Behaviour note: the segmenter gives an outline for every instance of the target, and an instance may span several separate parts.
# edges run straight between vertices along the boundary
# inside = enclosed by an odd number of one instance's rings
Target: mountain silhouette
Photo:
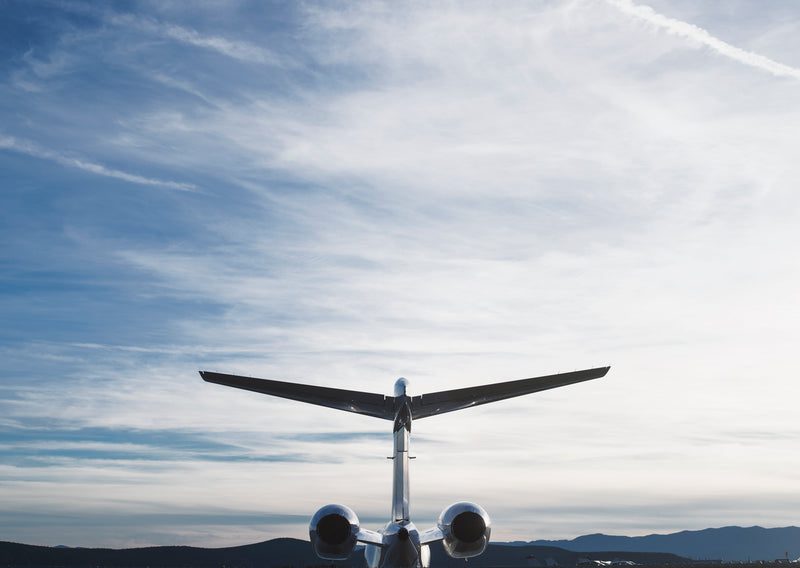
[[[730,526],[721,528],[712,528],[694,531],[685,531],[669,534],[656,534],[635,537],[594,534],[581,536],[571,540],[536,540],[526,544],[554,546],[577,552],[597,551],[666,552],[697,560],[714,559],[743,561],[752,560],[773,560],[784,557],[787,552],[791,560],[800,556],[800,528],[794,526],[781,528],[764,528],[759,526],[747,527]]]
[[[718,559],[738,561],[775,560],[788,554],[790,559],[800,557],[800,527],[769,528],[755,527],[727,527],[634,537],[597,534],[586,535],[570,540],[539,540],[530,542],[492,543],[484,554],[469,561],[470,568],[529,566],[533,556],[542,564],[551,559],[563,567],[573,567],[582,556],[597,560],[626,559],[642,564],[683,564],[690,559],[701,560]],[[165,546],[125,549],[52,547],[0,542],[0,567],[20,567],[35,568],[48,567],[81,568],[94,567],[125,568],[266,568],[327,566],[340,567],[364,567],[363,549],[357,549],[349,560],[338,562],[324,561],[316,557],[308,541],[289,538],[279,538],[255,544],[222,548],[207,548],[183,546]],[[464,562],[447,557],[439,543],[431,545],[431,565],[435,568],[461,568]]]
[[[321,560],[314,554],[309,542],[288,538],[281,538],[250,545],[222,548],[206,548],[182,546],[166,546],[123,549],[47,547],[5,542],[0,542],[0,566],[16,568],[41,568],[48,567],[71,568],[265,568],[330,566],[337,567],[364,567],[363,549],[357,549],[348,561],[330,562]],[[563,567],[573,567],[580,558],[588,555],[553,547],[525,544],[514,546],[491,543],[485,553],[469,561],[470,568],[505,567],[524,567],[529,565],[531,555],[544,562],[550,558]],[[621,558],[643,564],[685,564],[687,560],[671,554],[657,553],[631,553],[606,551],[589,554],[593,559],[606,560]],[[435,568],[464,568],[464,561],[449,558],[439,543],[431,545],[431,565]]]

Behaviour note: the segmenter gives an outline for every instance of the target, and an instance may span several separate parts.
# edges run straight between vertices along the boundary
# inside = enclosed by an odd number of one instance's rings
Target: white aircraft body
[[[394,450],[393,457],[393,491],[390,520],[382,530],[373,531],[362,528],[356,514],[344,505],[332,504],[324,506],[315,513],[309,524],[310,540],[317,555],[324,560],[347,560],[359,542],[366,545],[365,556],[369,568],[428,568],[430,558],[429,544],[441,541],[447,554],[454,558],[468,558],[480,555],[487,548],[491,531],[491,521],[485,510],[477,504],[466,502],[455,503],[444,509],[433,527],[420,532],[411,521],[409,503],[409,443],[412,420],[603,377],[611,367],[600,367],[586,370],[411,396],[407,393],[408,381],[402,377],[395,382],[393,396],[201,371],[204,381],[394,421]]]

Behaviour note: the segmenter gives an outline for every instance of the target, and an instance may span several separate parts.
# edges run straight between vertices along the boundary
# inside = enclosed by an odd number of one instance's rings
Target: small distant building
[[[558,562],[552,557],[549,557],[543,560],[538,558],[534,555],[530,555],[526,557],[526,565],[530,568],[558,568],[559,566]]]

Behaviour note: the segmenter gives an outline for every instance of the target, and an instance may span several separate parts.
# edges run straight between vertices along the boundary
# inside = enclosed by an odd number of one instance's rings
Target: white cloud
[[[598,6],[577,13],[572,5],[555,4],[544,10],[493,7],[491,12],[420,8],[397,16],[371,9],[314,14],[327,36],[319,56],[333,63],[363,66],[370,81],[337,92],[310,92],[298,104],[270,100],[208,114],[197,127],[259,164],[310,180],[325,191],[276,196],[262,183],[265,207],[302,228],[283,241],[257,222],[219,228],[219,250],[125,251],[122,258],[158,277],[171,295],[219,300],[226,312],[211,325],[186,324],[185,331],[199,342],[265,346],[264,360],[221,361],[215,368],[383,391],[397,374],[407,375],[420,392],[600,363],[614,365],[608,378],[560,393],[418,424],[414,432],[433,432],[453,442],[449,448],[415,464],[414,487],[421,507],[434,507],[437,499],[470,497],[500,512],[516,501],[599,504],[620,508],[580,525],[519,524],[517,534],[576,534],[599,522],[619,523],[629,512],[615,489],[623,476],[639,502],[657,504],[686,491],[687,479],[697,488],[681,509],[685,516],[706,492],[734,495],[757,484],[785,443],[774,439],[759,457],[737,452],[715,435],[722,423],[767,424],[777,432],[787,427],[793,399],[772,400],[767,391],[798,392],[795,384],[782,380],[792,365],[785,354],[797,310],[789,308],[799,272],[785,260],[798,235],[786,208],[795,202],[790,181],[796,174],[792,125],[797,114],[788,84],[753,84],[748,74],[663,64],[671,50],[645,33],[635,34]],[[442,475],[471,458],[480,463],[456,486],[443,490]],[[719,506],[702,521],[717,524],[743,523],[742,513]],[[686,437],[710,431],[715,450],[693,448]],[[721,469],[741,471],[724,488],[717,485]],[[511,488],[505,493],[478,480],[499,478]],[[291,306],[286,319],[274,323],[276,306]],[[498,523],[498,538],[513,538],[505,524]],[[458,442],[463,431],[475,433],[467,447]],[[152,133],[169,135],[153,117]],[[631,66],[648,69],[641,76],[630,73]]]

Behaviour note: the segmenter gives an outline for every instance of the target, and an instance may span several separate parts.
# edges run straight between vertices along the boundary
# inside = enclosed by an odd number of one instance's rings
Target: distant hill
[[[554,559],[561,568],[571,568],[575,566],[578,560],[587,556],[594,560],[613,560],[618,559],[631,560],[639,564],[665,566],[663,565],[688,564],[689,560],[676,555],[667,553],[644,553],[611,551],[589,552],[576,552],[557,547],[533,545],[509,546],[503,543],[490,544],[486,551],[480,556],[470,559],[466,565],[463,560],[455,560],[446,555],[442,546],[438,543],[431,546],[431,568],[460,568],[525,567],[529,565],[528,557],[533,556],[541,563],[545,563],[549,559]],[[355,563],[354,566],[364,566]]]
[[[250,545],[224,548],[204,548],[180,546],[169,546],[123,549],[46,547],[4,542],[0,542],[0,566],[18,568],[42,568],[47,567],[70,568],[223,568],[277,568],[291,566],[295,568],[315,566],[364,567],[363,549],[356,551],[348,561],[331,563],[323,561],[316,557],[309,542],[293,539],[283,538]],[[469,568],[508,567],[524,567],[528,565],[528,557],[532,555],[543,562],[552,557],[562,567],[573,567],[579,558],[588,555],[559,548],[524,544],[513,546],[492,543],[483,555],[469,560]],[[604,560],[622,558],[645,564],[679,564],[687,561],[672,554],[654,553],[630,553],[608,551],[589,554],[593,559]],[[448,558],[440,544],[433,544],[431,548],[431,565],[435,568],[464,568],[464,561]]]
[[[800,528],[725,527],[721,528],[634,537],[593,534],[569,540],[493,543],[484,554],[469,561],[470,568],[485,568],[493,566],[526,567],[528,556],[534,556],[542,562],[550,558],[562,566],[573,567],[580,556],[600,560],[624,559],[643,564],[681,564],[689,558],[698,560],[717,559],[742,561],[753,560],[772,560],[783,557],[786,551],[791,559],[800,556]],[[347,562],[324,562],[315,556],[308,542],[289,538],[281,538],[255,544],[224,548],[206,548],[179,546],[170,546],[124,549],[46,547],[4,542],[0,542],[0,567],[18,567],[35,568],[48,567],[81,568],[102,566],[112,568],[265,568],[331,566],[344,568],[364,566],[362,550],[357,550]],[[438,543],[431,546],[433,568],[463,568],[463,562],[449,558]]]
[[[289,566],[310,566],[317,565],[350,566],[351,562],[337,563],[323,562],[314,554],[309,542],[287,538],[280,538],[255,544],[224,548],[205,548],[182,546],[165,546],[125,549],[47,547],[5,542],[0,542],[0,566],[25,567],[94,567],[98,566],[121,568],[163,567],[176,568],[184,567],[201,568],[261,568]]]
[[[526,544],[561,547],[568,550],[581,552],[602,551],[668,552],[681,556],[696,559],[717,559],[742,561],[753,560],[772,560],[783,557],[787,551],[791,560],[800,556],[800,527],[771,528],[730,526],[693,531],[685,531],[669,534],[656,534],[638,537],[616,536],[597,534],[581,536],[571,540],[536,540]]]

